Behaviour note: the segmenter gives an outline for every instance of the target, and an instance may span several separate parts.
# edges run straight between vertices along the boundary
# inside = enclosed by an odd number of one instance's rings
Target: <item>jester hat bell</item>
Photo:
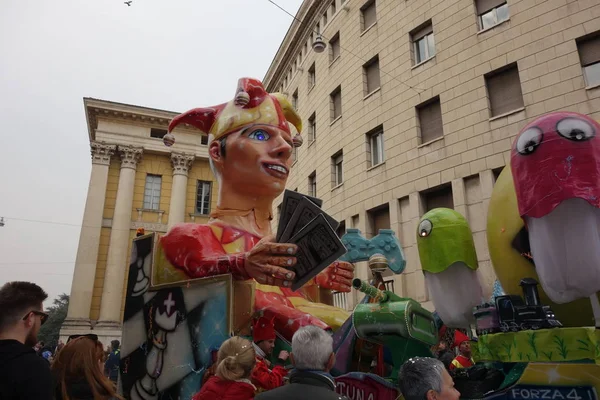
[[[274,340],[276,337],[273,319],[269,319],[263,316],[257,319],[254,323],[252,333],[254,342],[257,343],[264,340]]]
[[[275,126],[290,134],[289,124],[293,125],[300,134],[302,127],[301,119],[286,97],[280,93],[268,94],[259,80],[251,78],[240,78],[238,83],[234,99],[226,103],[211,107],[195,108],[177,116],[170,122],[167,136],[163,140],[168,147],[174,143],[174,137],[171,132],[180,124],[190,124],[209,136],[210,141],[218,140],[249,125],[256,124],[262,124]],[[298,147],[303,143],[299,134],[293,138],[294,146]]]

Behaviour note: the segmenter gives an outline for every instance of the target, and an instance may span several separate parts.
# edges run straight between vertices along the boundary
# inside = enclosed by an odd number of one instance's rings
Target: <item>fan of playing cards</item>
[[[296,266],[292,267],[296,274],[296,278],[292,285],[292,290],[297,290],[323,270],[333,262],[346,253],[346,249],[335,232],[340,223],[321,210],[322,200],[293,191],[285,190],[276,239],[277,243],[290,243],[298,245],[297,260]]]

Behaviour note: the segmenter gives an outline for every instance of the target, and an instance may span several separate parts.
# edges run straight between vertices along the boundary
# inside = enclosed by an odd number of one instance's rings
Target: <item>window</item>
[[[433,209],[438,208],[447,208],[452,209],[454,208],[452,188],[451,185],[446,185],[444,186],[440,186],[425,192],[423,192],[421,196],[425,213]]]
[[[161,139],[167,134],[167,130],[154,128],[151,128],[150,132],[150,136],[153,138],[157,138]]]
[[[315,86],[316,84],[316,77],[315,68],[315,64],[313,61],[313,63],[308,70],[308,82],[309,90]]]
[[[326,26],[328,21],[327,11],[325,11],[325,13],[323,15],[323,26]]]
[[[493,170],[492,171],[494,179],[494,184],[497,181],[504,168],[505,167],[501,167]]]
[[[336,0],[333,0],[331,3],[331,15],[333,16],[336,12]]]
[[[330,39],[329,43],[330,53],[330,63],[331,63],[337,59],[340,55],[340,39],[339,32],[338,32]]]
[[[600,85],[600,33],[596,32],[593,37],[588,37],[577,41],[578,50],[587,86],[591,86]]]
[[[379,63],[378,56],[375,56],[363,66],[363,68],[365,79],[365,94],[367,95],[371,93],[380,88],[380,76]]]
[[[298,108],[298,89],[296,89],[292,96],[292,104],[293,108],[297,110]]]
[[[479,25],[480,29],[483,30],[490,28],[508,19],[509,15],[508,6],[505,0],[476,0],[476,7],[478,15]]]
[[[332,187],[337,187],[343,183],[343,153],[344,152],[340,151],[331,157],[332,165]]]
[[[206,135],[202,135],[201,138],[201,144],[203,145],[207,145],[208,143],[208,136]]]
[[[298,157],[297,154],[298,148],[295,146],[293,146],[292,149],[292,164],[296,162]]]
[[[443,125],[441,111],[441,106],[439,97],[437,97],[421,105],[417,106],[417,112],[419,120],[421,143],[426,143],[443,136]]]
[[[340,117],[342,113],[341,86],[339,86],[330,94],[331,104],[331,120],[333,121]]]
[[[308,194],[313,197],[317,197],[316,175],[316,172],[314,172],[308,177],[309,192]]]
[[[149,210],[158,210],[159,208],[162,177],[157,175],[152,175],[148,174],[146,177],[143,208]]]
[[[375,166],[380,164],[384,162],[384,145],[383,128],[379,127],[367,135],[368,137],[368,146],[370,154],[370,167]]]
[[[435,55],[435,46],[433,30],[433,26],[430,20],[425,24],[418,28],[411,34],[413,42],[415,59],[415,64],[418,64],[427,60],[431,58]]]
[[[370,227],[372,232],[371,237],[378,235],[380,229],[391,229],[390,220],[389,205],[387,204],[382,205],[384,206],[380,206],[371,210],[367,211],[367,215],[369,220]]]
[[[376,4],[375,0],[370,0],[361,8],[362,24],[362,30],[364,31],[369,28],[376,23],[377,19],[376,18]]]
[[[210,213],[211,188],[211,182],[203,181],[198,180],[197,184],[197,188],[195,214],[207,215]]]
[[[346,232],[345,220],[341,220],[338,227],[336,231],[338,237],[341,239]]]
[[[316,114],[314,113],[309,117],[308,121],[309,125],[309,141],[311,142],[315,140],[316,140]]]
[[[524,107],[519,74],[516,62],[502,69],[494,71],[486,75],[485,78],[491,109],[491,116],[497,116]]]

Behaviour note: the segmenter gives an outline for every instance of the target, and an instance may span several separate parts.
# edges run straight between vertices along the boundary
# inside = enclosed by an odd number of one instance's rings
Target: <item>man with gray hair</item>
[[[442,362],[434,358],[414,357],[405,362],[401,368],[399,374],[399,388],[405,400],[459,400],[460,394],[454,387],[454,382]]]
[[[315,400],[348,400],[335,392],[336,385],[333,377],[328,373],[335,363],[335,356],[333,352],[333,340],[330,334],[317,326],[306,326],[297,330],[292,339],[292,351],[290,359],[295,369],[291,374],[289,380],[290,384],[256,395],[255,400],[273,400],[277,399],[300,400],[308,399]]]

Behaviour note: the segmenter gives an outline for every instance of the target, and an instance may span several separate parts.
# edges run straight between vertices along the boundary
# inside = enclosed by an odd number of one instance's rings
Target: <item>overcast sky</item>
[[[133,0],[130,7],[119,0],[1,0],[0,5],[0,198],[0,215],[7,222],[0,230],[0,285],[13,280],[25,280],[39,283],[49,294],[51,300],[61,293],[70,293],[74,264],[91,168],[91,160],[82,97],[89,97],[175,111],[217,104],[232,99],[238,78],[245,76],[263,78],[293,19],[266,0]],[[280,5],[295,15],[302,0],[275,0]],[[21,219],[46,222],[28,222]]]

